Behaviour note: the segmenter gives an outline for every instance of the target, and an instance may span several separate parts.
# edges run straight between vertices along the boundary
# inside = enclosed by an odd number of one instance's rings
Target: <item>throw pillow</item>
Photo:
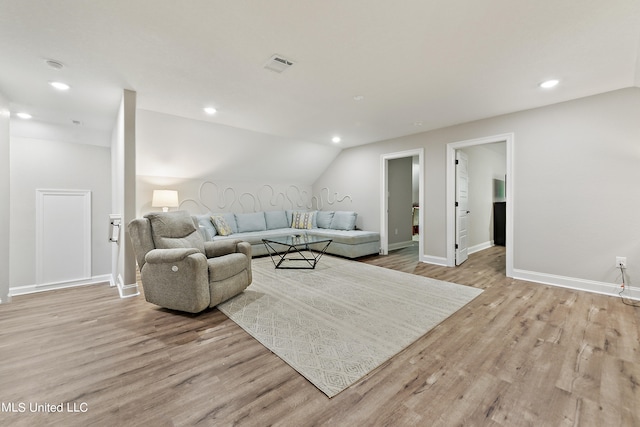
[[[357,214],[352,211],[336,211],[332,219],[331,224],[331,229],[340,230],[354,230],[356,222]]]
[[[226,221],[224,217],[217,215],[213,215],[211,219],[215,227],[218,234],[222,236],[227,236],[232,234],[232,232],[231,228],[227,222]]]
[[[284,228],[288,228],[289,226],[286,215],[285,211],[267,211],[263,213],[265,214],[266,226],[268,230]]]
[[[292,228],[301,229],[312,229],[313,225],[313,212],[299,212],[297,211],[293,213],[292,220]]]
[[[197,217],[198,225],[203,229],[204,229],[207,235],[207,239],[211,241],[211,238],[217,234],[217,232],[212,222],[212,213],[207,213],[209,214],[195,215],[196,219]]]
[[[258,212],[254,213],[245,213],[235,214],[235,218],[238,228],[238,232],[242,232],[263,231],[267,229],[264,212]]]
[[[318,228],[329,229],[334,215],[334,211],[317,211],[316,219],[317,225]]]

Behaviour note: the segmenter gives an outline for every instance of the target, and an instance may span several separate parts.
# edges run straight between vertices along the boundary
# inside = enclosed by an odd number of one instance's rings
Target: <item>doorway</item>
[[[410,173],[412,182],[417,182],[417,203],[413,202],[411,196],[409,199],[409,204],[406,212],[408,224],[409,240],[413,240],[413,230],[417,230],[418,252],[418,258],[422,262],[423,254],[423,218],[419,213],[424,210],[420,209],[424,204],[424,148],[405,151],[381,155],[381,191],[380,198],[381,202],[380,215],[381,220],[380,233],[381,255],[387,255],[390,247],[390,235],[395,236],[395,226],[390,231],[389,219],[390,201],[390,183],[389,181],[391,161],[399,159],[407,159],[407,162],[410,166]],[[418,214],[414,224],[414,207],[417,207]],[[411,188],[406,189],[412,193]],[[415,167],[411,165],[415,162]],[[413,173],[414,167],[416,172]]]
[[[513,196],[514,192],[513,169],[513,150],[514,134],[503,134],[489,137],[451,143],[447,145],[447,169],[446,173],[447,197],[447,265],[452,267],[458,264],[456,260],[460,247],[456,248],[456,244],[460,245],[458,233],[459,211],[456,206],[457,194],[456,159],[459,153],[472,147],[483,145],[488,148],[490,144],[503,143],[506,156],[505,174],[502,186],[504,192],[502,196],[506,203],[505,215],[506,223],[504,231],[504,237],[506,249],[505,262],[506,276],[513,277],[514,220],[513,213]],[[473,209],[467,207],[466,210],[470,215],[474,215]],[[478,245],[471,250],[482,250],[482,245]]]

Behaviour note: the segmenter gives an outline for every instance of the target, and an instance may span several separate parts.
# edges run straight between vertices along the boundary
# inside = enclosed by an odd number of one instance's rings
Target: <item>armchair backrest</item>
[[[204,254],[204,241],[189,213],[185,211],[175,211],[171,212],[158,212],[145,215],[144,218],[132,220],[128,226],[139,268],[142,269],[145,262],[146,255],[151,249],[194,248]]]

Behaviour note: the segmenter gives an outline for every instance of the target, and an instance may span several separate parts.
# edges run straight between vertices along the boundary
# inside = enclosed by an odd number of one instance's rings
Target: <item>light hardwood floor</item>
[[[417,263],[416,248],[403,249],[384,257],[367,257],[364,262],[485,289],[483,294],[357,384],[330,399],[214,308],[193,316],[159,309],[141,298],[119,299],[116,290],[104,284],[15,297],[12,303],[0,306],[0,425],[23,426],[52,425],[77,426],[181,426],[186,425],[379,426],[640,426],[640,309],[626,306],[617,298],[523,282],[504,277],[504,248],[496,247],[472,255],[462,267],[446,268]],[[64,413],[32,412],[36,404],[54,406],[63,403]]]

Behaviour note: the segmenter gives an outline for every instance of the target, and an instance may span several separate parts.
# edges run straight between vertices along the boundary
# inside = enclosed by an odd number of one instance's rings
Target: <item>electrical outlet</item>
[[[627,258],[625,257],[617,256],[616,259],[616,268],[621,268],[619,267],[626,268],[627,266]]]

